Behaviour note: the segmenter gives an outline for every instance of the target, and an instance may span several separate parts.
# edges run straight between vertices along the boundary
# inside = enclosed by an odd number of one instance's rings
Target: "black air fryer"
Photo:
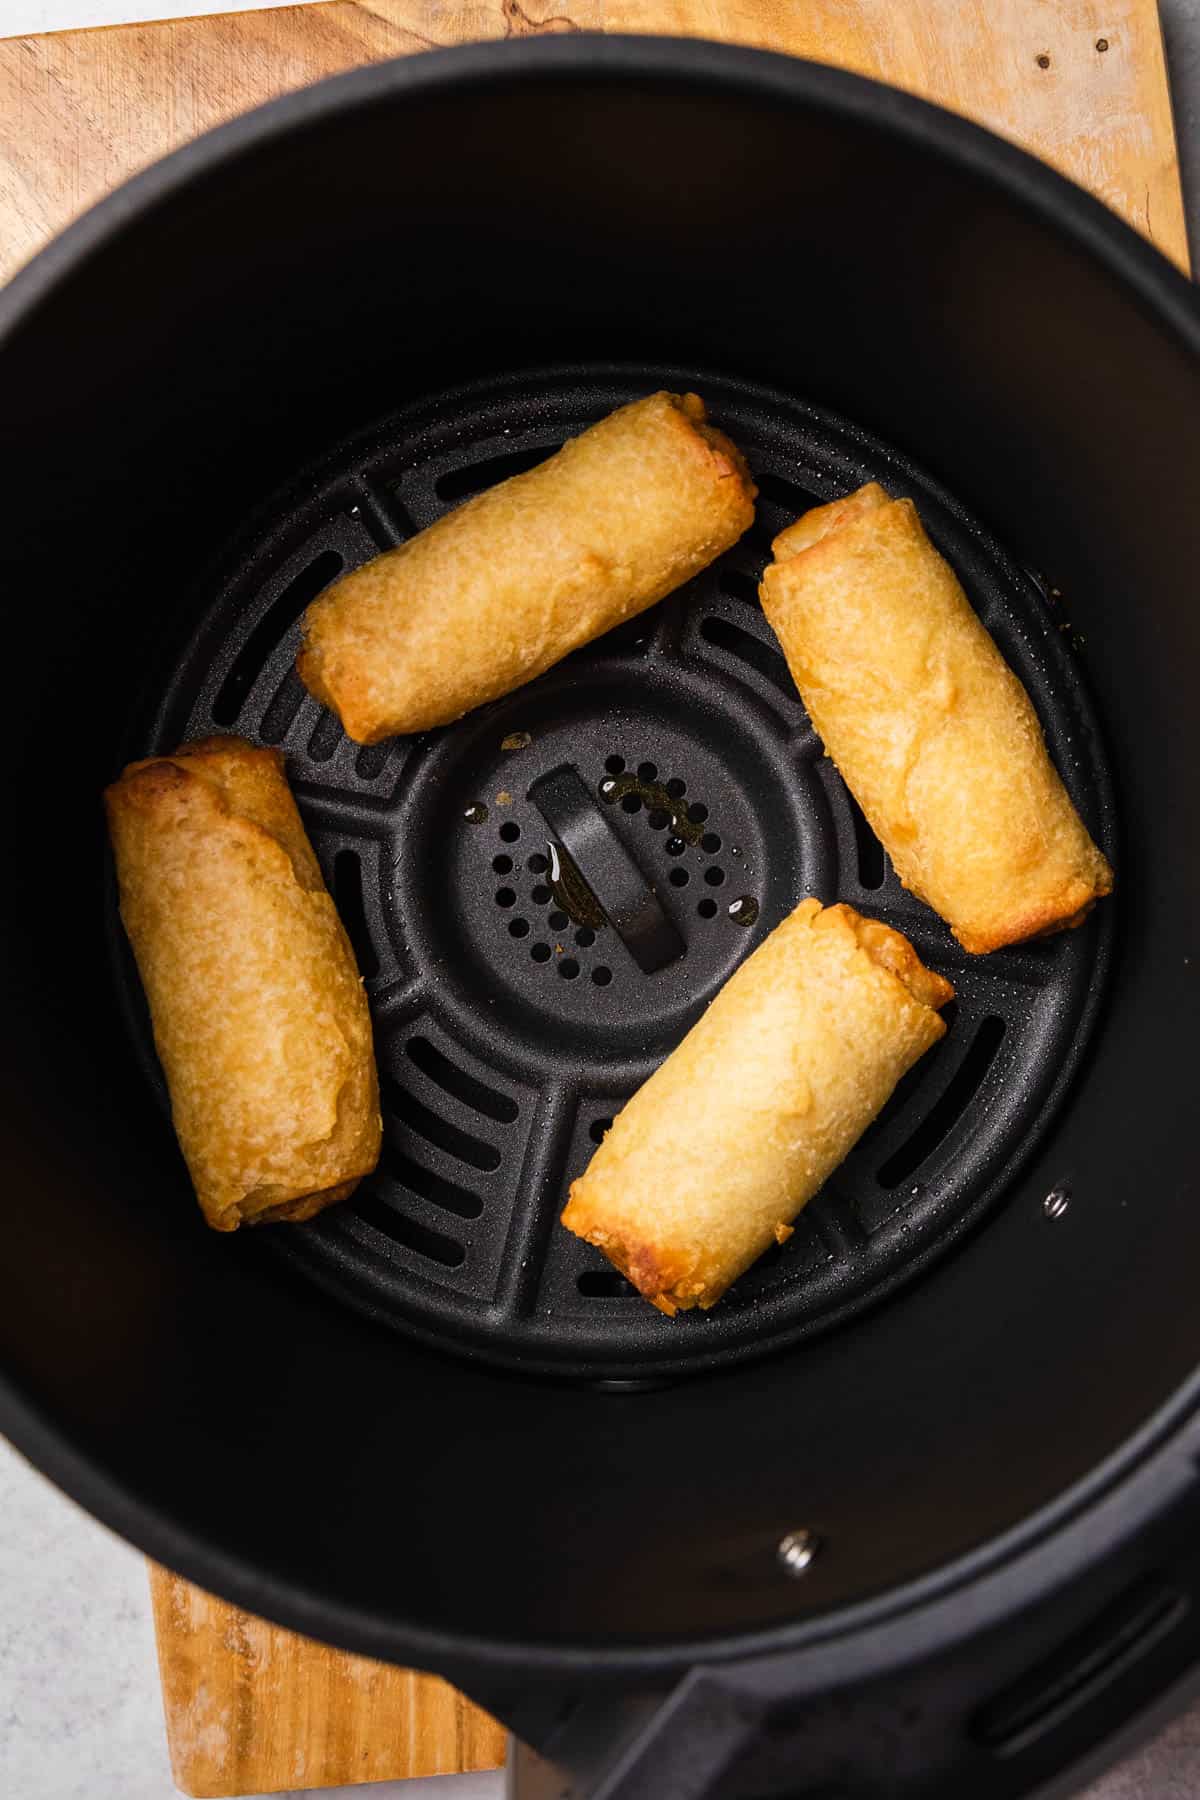
[[[344,1647],[443,1673],[519,1734],[515,1792],[625,1800],[991,1800],[1072,1788],[1185,1689],[1200,1655],[1200,1317],[1194,1025],[1200,969],[1200,308],[1185,280],[1104,208],[1019,152],[946,113],[830,69],[705,43],[571,37],[441,53],[355,72],[235,122],[142,175],[69,230],[0,296],[0,373],[10,448],[1,559],[8,623],[3,1131],[7,1233],[0,1282],[4,1428],[65,1489],[164,1563],[252,1610]],[[381,1169],[350,1202],[308,1225],[217,1237],[204,1227],[173,1138],[136,975],[119,927],[98,793],[125,761],[218,729],[279,747],[369,985],[386,1117]],[[1071,796],[1117,870],[1117,891],[1079,931],[973,960],[899,884],[815,737],[755,598],[771,535],[799,511],[872,479],[911,497],[1034,703]],[[605,1125],[762,937],[807,893],[887,919],[958,989],[950,1027],[799,1224],[710,1314],[662,1318],[556,1218]],[[753,532],[672,599],[453,728],[359,749],[294,675],[300,613],[329,581],[656,387],[696,390],[747,456],[761,495]],[[606,834],[658,897],[680,954],[642,954],[636,881],[622,916],[581,921],[553,855]]]

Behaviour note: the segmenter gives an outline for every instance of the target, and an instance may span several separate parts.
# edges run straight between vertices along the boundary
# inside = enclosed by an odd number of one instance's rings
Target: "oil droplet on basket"
[[[607,917],[579,869],[569,854],[556,843],[552,842],[547,845],[550,860],[549,881],[556,903],[577,926],[600,929],[607,925]]]
[[[532,735],[526,731],[519,731],[508,734],[501,740],[500,749],[505,752],[517,751],[527,747],[532,743]]]
[[[739,860],[743,855],[743,852],[741,848],[733,845],[730,850],[731,856]]]
[[[696,808],[700,817],[693,818],[688,804],[665,784],[642,774],[629,771],[601,779],[598,792],[606,802],[627,801],[626,810],[633,813],[645,806],[652,828],[661,829],[669,823],[672,835],[667,840],[665,848],[669,855],[679,855],[687,844],[698,844],[704,832],[707,813],[703,806]]]
[[[759,904],[753,896],[745,895],[737,898],[729,904],[728,911],[730,918],[736,923],[744,927],[752,926],[757,920],[759,915]]]
[[[467,806],[464,811],[463,817],[466,822],[474,825],[485,823],[488,817],[488,809],[484,803],[477,801]]]

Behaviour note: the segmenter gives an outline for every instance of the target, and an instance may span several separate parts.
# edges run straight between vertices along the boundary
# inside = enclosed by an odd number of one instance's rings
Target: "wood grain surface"
[[[491,1769],[503,1760],[505,1737],[502,1729],[441,1679],[333,1651],[237,1610],[153,1564],[150,1573],[168,1741],[175,1782],[186,1794],[224,1796]]]
[[[59,228],[129,174],[225,118],[320,77],[364,62],[455,42],[587,29],[654,31],[719,38],[784,50],[880,77],[971,116],[1034,151],[1107,201],[1179,264],[1187,267],[1186,237],[1155,0],[774,0],[335,0],[315,7],[0,42],[0,280],[14,270]],[[176,1782],[187,1794],[222,1796],[496,1767],[504,1753],[501,1729],[440,1680],[347,1656],[264,1623],[154,1567],[151,1578],[168,1734]]]
[[[327,5],[0,42],[0,280],[73,216],[133,171],[226,117],[327,74],[380,58],[460,41],[599,28],[701,35],[783,49],[886,79],[971,116],[1028,147],[1098,194],[1184,267],[1186,242],[1161,38],[1153,0],[788,0],[335,0]]]

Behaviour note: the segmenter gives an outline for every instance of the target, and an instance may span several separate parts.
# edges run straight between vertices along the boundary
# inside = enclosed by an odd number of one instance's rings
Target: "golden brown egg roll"
[[[827,907],[807,898],[736,971],[689,1034],[620,1112],[582,1177],[573,1183],[562,1224],[603,1251],[644,1296],[665,1312],[712,1305],[771,1243],[785,1240],[799,1211],[817,1193],[888,1099],[899,1079],[946,1030],[937,1010],[954,996],[950,984],[923,965],[904,936],[842,904]]]
[[[128,767],[105,795],[124,923],[147,994],[157,1049],[166,1076],[176,1132],[208,1224],[221,1231],[271,1220],[304,1220],[349,1194],[378,1161],[381,1127],[370,1018],[355,960],[286,781],[281,754],[231,737],[215,737]]]
[[[874,482],[842,500],[811,510],[778,536],[759,593],[818,734],[907,887],[942,915],[963,947],[976,954],[1081,923],[1095,901],[1112,890],[1112,870],[1084,827],[1051,761],[1030,699],[971,607],[954,572],[929,541],[911,499],[893,500]]]
[[[313,602],[306,613],[298,671],[307,688],[338,715],[348,736],[363,744],[442,725],[534,678],[580,646],[658,601],[707,565],[739,538],[753,520],[754,487],[739,451],[707,422],[700,398],[660,392],[620,409],[585,431],[540,465],[473,498],[409,541],[348,574]]]

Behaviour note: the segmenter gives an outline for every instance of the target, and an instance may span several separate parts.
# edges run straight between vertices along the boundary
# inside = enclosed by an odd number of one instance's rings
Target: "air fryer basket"
[[[712,1369],[843,1319],[911,1273],[996,1198],[1054,1116],[1097,1015],[1115,915],[1107,907],[1086,930],[982,959],[966,956],[934,914],[904,893],[811,727],[756,596],[772,535],[807,506],[875,478],[913,496],[1032,694],[1077,801],[1106,850],[1114,851],[1111,792],[1066,608],[919,472],[885,446],[784,396],[696,369],[647,365],[587,372],[538,369],[429,398],[378,425],[269,502],[226,573],[207,584],[198,625],[185,611],[187,646],[165,680],[157,670],[130,722],[131,756],[225,729],[280,747],[369,985],[389,1134],[382,1169],[355,1199],[304,1231],[272,1233],[267,1245],[338,1295],[443,1347],[520,1367],[612,1382]],[[758,1264],[715,1313],[670,1320],[648,1308],[596,1250],[555,1227],[570,1185],[619,1107],[697,1016],[740,960],[807,894],[846,899],[895,924],[957,985],[951,1030],[805,1215],[790,1243]],[[299,609],[342,570],[402,540],[484,486],[536,461],[615,406],[660,386],[702,391],[714,419],[745,451],[760,491],[755,527],[737,547],[650,616],[631,621],[537,682],[443,731],[360,749],[304,690],[295,672]],[[607,815],[645,889],[654,885],[674,932],[661,966],[640,967],[636,943],[554,881],[560,822],[544,786],[563,767],[576,771],[577,807]],[[151,1083],[163,1089],[113,895],[109,925]]]
[[[160,1558],[241,1603],[341,1644],[447,1672],[598,1794],[1015,1795],[1080,1764],[1196,1660],[1194,1403],[1192,997],[1199,861],[1196,720],[1200,321],[1187,285],[1096,203],[974,128],[875,86],[775,57],[670,41],[573,39],[447,53],[356,73],[242,120],[153,169],[69,232],[0,298],[0,372],[13,445],[3,557],[8,608],[5,1116],[9,1244],[1,1275],[6,1429],[69,1490]],[[122,760],[216,728],[279,745],[369,983],[383,1080],[387,1145],[378,1178],[315,1224],[214,1240],[199,1221],[171,1135],[137,981],[117,922],[96,794]],[[799,509],[872,477],[913,498],[1032,697],[1073,797],[1118,866],[1118,894],[1078,933],[973,960],[901,889],[812,733],[754,597],[770,534]],[[959,989],[949,1036],[913,1074],[795,1233],[708,1316],[658,1317],[555,1218],[600,1129],[746,954],[805,892],[844,897],[895,922]],[[301,610],[327,582],[637,393],[694,387],[747,453],[762,495],[753,532],[680,595],[453,729],[358,750],[291,671]],[[549,866],[552,845],[597,813],[617,835],[626,879],[656,887],[677,954],[649,972],[635,935],[585,916]]]

